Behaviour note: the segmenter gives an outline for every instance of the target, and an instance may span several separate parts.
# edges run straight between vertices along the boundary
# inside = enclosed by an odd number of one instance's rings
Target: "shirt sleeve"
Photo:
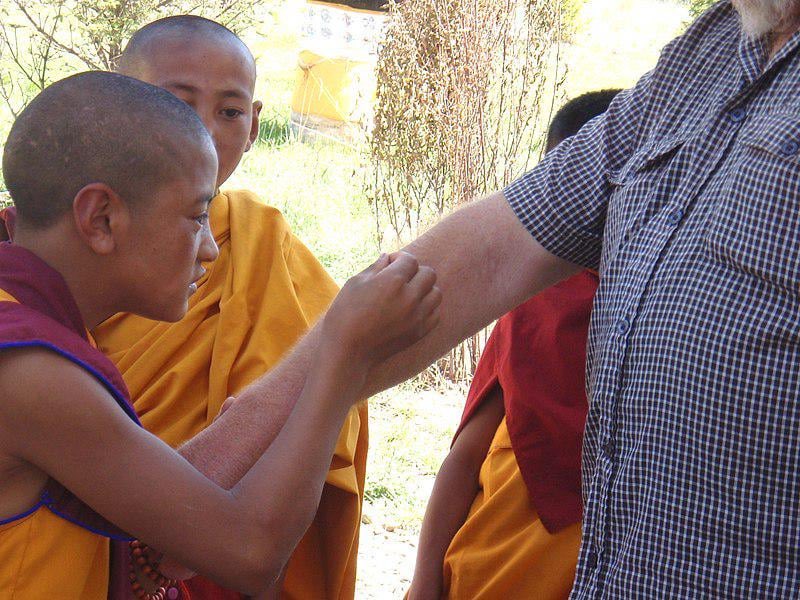
[[[644,116],[649,102],[652,73],[648,73],[634,87],[617,95],[606,112],[587,123],[579,132],[548,153],[543,162],[504,189],[505,197],[521,222],[541,245],[554,255],[588,268],[597,269],[599,264],[607,207],[613,189],[609,181],[609,176],[620,169],[634,152],[642,136]]]

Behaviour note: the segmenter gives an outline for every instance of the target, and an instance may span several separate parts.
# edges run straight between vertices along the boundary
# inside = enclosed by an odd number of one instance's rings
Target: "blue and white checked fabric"
[[[584,447],[584,532],[573,598],[800,598],[800,34],[769,61],[765,45],[741,37],[738,15],[726,0],[718,4],[664,50],[656,67],[633,88],[617,97],[609,110],[547,156],[543,163],[504,190],[507,200],[534,237],[552,253],[601,271],[590,331],[587,378],[591,402]]]

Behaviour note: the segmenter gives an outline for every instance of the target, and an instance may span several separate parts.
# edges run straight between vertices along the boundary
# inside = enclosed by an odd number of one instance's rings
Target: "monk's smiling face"
[[[168,90],[189,104],[199,115],[213,138],[219,161],[218,186],[228,179],[240,161],[244,153],[249,150],[258,133],[258,117],[262,104],[253,100],[256,72],[252,55],[236,37],[219,35],[204,36],[197,33],[171,31],[148,38],[138,50],[135,60],[120,69],[122,73]]]

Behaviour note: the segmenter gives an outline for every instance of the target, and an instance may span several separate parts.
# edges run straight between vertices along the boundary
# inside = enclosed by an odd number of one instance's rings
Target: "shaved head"
[[[222,185],[231,175],[244,155],[252,146],[258,134],[261,103],[254,100],[256,77],[255,61],[247,46],[231,31],[218,23],[198,16],[183,15],[164,18],[145,25],[132,36],[120,59],[118,72],[166,89],[191,106],[200,116],[214,141],[218,156],[218,186]]]
[[[131,77],[146,78],[147,69],[154,54],[159,52],[162,42],[178,40],[186,41],[199,40],[212,40],[217,43],[222,43],[241,52],[251,66],[253,83],[255,80],[255,61],[250,51],[237,35],[224,26],[214,21],[194,15],[177,15],[163,18],[150,23],[138,30],[130,39],[119,59],[118,71]]]
[[[105,183],[131,205],[142,201],[165,184],[177,180],[188,162],[214,155],[213,143],[207,131],[194,111],[170,93],[156,87],[122,75],[104,72],[88,72],[69,77],[48,87],[35,98],[17,118],[6,141],[3,158],[3,173],[6,184],[18,211],[19,225],[34,228],[46,228],[71,210],[73,200],[80,190],[90,183]]]

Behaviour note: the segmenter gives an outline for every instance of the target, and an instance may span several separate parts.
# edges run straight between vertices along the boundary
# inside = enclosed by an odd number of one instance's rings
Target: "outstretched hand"
[[[337,345],[340,351],[345,351],[351,360],[360,361],[365,366],[369,367],[380,362],[415,343],[429,333],[439,323],[439,308],[442,298],[441,292],[436,285],[436,275],[432,268],[420,265],[414,256],[405,252],[399,252],[391,256],[383,255],[368,268],[348,281],[329,310],[323,325],[323,337]]]

